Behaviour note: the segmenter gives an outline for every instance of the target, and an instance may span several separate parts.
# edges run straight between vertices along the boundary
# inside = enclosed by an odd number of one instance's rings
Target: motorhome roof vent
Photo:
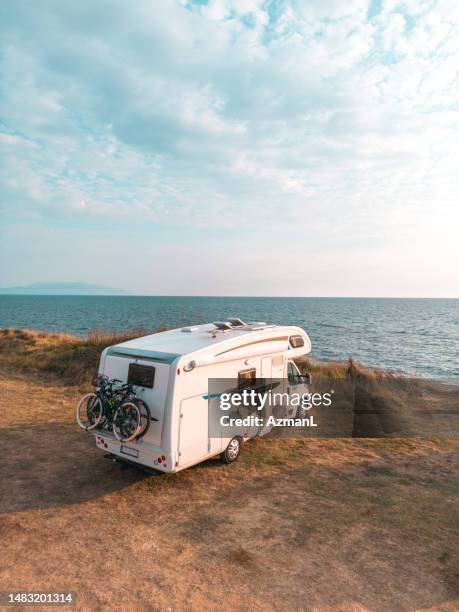
[[[270,328],[277,327],[277,325],[275,324],[269,324],[265,322],[249,322],[251,323],[247,323],[247,327],[252,331],[256,331],[265,329]]]
[[[181,329],[182,332],[186,332],[190,333],[191,332],[195,332],[199,331],[199,327],[197,326],[191,326],[189,327],[185,327]]]
[[[228,322],[213,322],[213,324],[216,328],[217,330],[222,331],[230,331],[232,328],[231,324]]]
[[[247,324],[239,318],[230,318],[229,320],[228,318],[228,322],[233,328],[238,327],[243,327]]]

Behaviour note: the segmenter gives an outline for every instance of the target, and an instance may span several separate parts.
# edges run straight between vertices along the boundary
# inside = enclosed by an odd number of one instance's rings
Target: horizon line
[[[151,297],[192,298],[242,298],[255,299],[259,298],[266,299],[414,299],[443,299],[445,300],[450,299],[457,300],[459,297],[453,296],[376,296],[360,295],[356,296],[336,295],[236,295],[214,295],[210,294],[204,295],[166,294],[155,294],[131,293],[126,290],[124,293],[117,294],[117,293],[110,294],[96,293],[92,294],[84,293],[0,293],[0,297],[8,296],[23,297],[125,297]]]

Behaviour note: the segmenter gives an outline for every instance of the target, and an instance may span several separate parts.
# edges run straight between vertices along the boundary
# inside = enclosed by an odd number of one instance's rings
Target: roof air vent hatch
[[[232,328],[231,324],[227,322],[213,322],[213,325],[220,331],[230,331]]]
[[[242,327],[246,326],[246,323],[242,320],[239,318],[230,318],[229,320],[228,318],[228,323],[234,328],[238,327]]]

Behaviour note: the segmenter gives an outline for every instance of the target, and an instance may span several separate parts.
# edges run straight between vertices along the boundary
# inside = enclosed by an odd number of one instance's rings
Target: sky
[[[199,2],[163,0],[2,1],[0,5],[1,41],[1,181],[0,286],[60,281],[97,283],[141,294],[176,295],[237,295],[459,297],[459,86],[459,3],[455,0],[344,0],[212,0]]]

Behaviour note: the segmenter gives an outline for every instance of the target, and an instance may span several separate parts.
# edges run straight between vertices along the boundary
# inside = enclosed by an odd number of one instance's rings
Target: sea
[[[338,360],[352,358],[366,365],[387,368],[418,376],[442,380],[459,381],[459,299],[322,298],[286,297],[208,297],[166,296],[51,296],[1,295],[0,300],[0,328],[12,327],[64,332],[82,336],[95,328],[105,331],[121,331],[140,327],[152,332],[161,326],[175,327],[224,320],[235,316],[246,321],[264,321],[272,323],[298,325],[306,330],[312,341],[312,357],[321,360]]]

